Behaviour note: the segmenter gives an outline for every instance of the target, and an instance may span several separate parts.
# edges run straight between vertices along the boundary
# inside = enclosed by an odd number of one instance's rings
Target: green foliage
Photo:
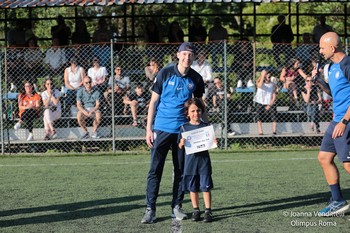
[[[228,30],[230,34],[240,35],[239,24],[243,25],[244,30],[249,30],[246,28],[249,23],[253,28],[254,22],[254,3],[244,3],[240,4],[224,3],[212,3],[190,4],[181,3],[183,4],[151,4],[145,5],[137,4],[121,6],[97,7],[45,7],[7,9],[7,16],[9,20],[8,28],[13,27],[16,18],[27,18],[31,15],[34,20],[34,32],[41,40],[39,45],[46,46],[51,44],[50,40],[51,36],[49,29],[56,24],[56,17],[60,14],[66,17],[66,24],[70,27],[72,32],[75,30],[75,8],[78,12],[77,17],[83,17],[86,22],[88,30],[91,36],[95,30],[98,19],[101,16],[106,17],[108,23],[112,31],[116,31],[117,27],[126,27],[127,35],[131,36],[134,32],[138,41],[143,41],[144,27],[148,20],[152,19],[156,21],[165,40],[167,33],[169,23],[175,20],[179,22],[185,33],[187,34],[191,19],[196,15],[203,19],[203,24],[208,30],[213,25],[213,21],[216,16],[222,17],[223,24]],[[291,13],[290,17],[287,16],[287,23],[291,25],[294,33],[312,32],[313,28],[318,21],[316,17],[309,14],[327,14],[327,21],[339,34],[345,34],[344,11],[344,3],[330,2],[304,3],[306,2],[294,3],[288,3],[279,2],[275,3],[263,3],[256,5],[256,34],[266,34],[256,39],[261,42],[266,42],[270,41],[269,36],[271,29],[277,22],[277,15],[281,13],[287,15],[290,4],[291,9]],[[297,5],[299,10],[299,31],[297,31]],[[241,6],[243,12],[242,21],[241,23],[239,15]],[[0,38],[5,38],[4,31],[0,31]],[[250,39],[252,39],[253,32],[250,30]],[[131,17],[135,12],[134,23]],[[0,27],[5,28],[4,24],[0,22]],[[4,19],[4,10],[0,14]],[[188,15],[189,10],[193,16]],[[331,13],[335,15],[328,15]],[[296,43],[297,39],[293,41]]]

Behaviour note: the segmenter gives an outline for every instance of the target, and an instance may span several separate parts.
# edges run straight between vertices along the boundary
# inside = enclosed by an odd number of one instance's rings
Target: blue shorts
[[[332,134],[335,127],[338,122],[336,122],[332,121],[328,127],[324,135],[321,146],[320,150],[324,152],[328,152],[335,153],[338,155],[338,160],[341,162],[350,162],[350,124],[348,124],[343,135],[342,136],[335,139],[332,138]]]
[[[183,179],[183,191],[197,192],[201,191],[202,192],[206,192],[210,191],[213,187],[213,183],[211,175],[185,175]]]

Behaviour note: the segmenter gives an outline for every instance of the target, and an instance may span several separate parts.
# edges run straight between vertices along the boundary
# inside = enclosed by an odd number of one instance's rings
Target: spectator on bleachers
[[[271,80],[271,74],[265,70],[263,70],[260,75],[260,76],[256,81],[257,91],[254,97],[254,100],[257,104],[256,108],[257,110],[257,119],[258,131],[259,135],[263,135],[262,121],[264,121],[269,118],[270,118],[272,122],[272,131],[275,136],[277,133],[277,123],[276,118],[277,112],[277,108],[275,104],[276,100],[276,93],[277,87]]]
[[[126,104],[130,106],[131,111],[133,120],[133,124],[131,125],[135,126],[142,125],[143,121],[137,119],[139,115],[146,115],[148,110],[148,106],[150,99],[148,92],[144,92],[144,89],[142,83],[137,83],[135,87],[135,92],[131,94],[126,96],[124,100],[124,104]]]
[[[126,105],[125,103],[124,105],[124,99],[126,95],[127,92],[126,89],[124,89],[122,85],[117,85],[119,84],[115,82],[113,86],[114,86],[113,90],[114,96],[114,113],[117,115],[127,114]],[[104,97],[106,101],[109,108],[107,112],[105,113],[110,114],[112,109],[113,104],[112,101],[112,90],[108,91],[107,90],[104,94]]]
[[[160,43],[161,41],[161,34],[159,30],[158,26],[154,20],[152,19],[146,23],[144,30],[144,38],[146,43]]]
[[[300,68],[300,62],[297,58],[293,58],[285,65],[287,66],[283,67],[280,75],[280,79],[283,83],[283,91],[288,92],[289,102],[289,110],[292,111],[299,110],[299,101],[300,91],[307,76],[304,71]]]
[[[155,58],[151,58],[149,62],[149,65],[145,67],[146,83],[145,88],[146,92],[147,90],[148,92],[153,84],[154,79],[157,75],[161,67],[159,63]]]
[[[52,80],[50,79],[46,79],[44,85],[45,83],[45,91],[41,93],[41,96],[43,103],[44,110],[43,117],[44,124],[45,134],[44,140],[48,140],[53,139],[56,137],[56,131],[53,123],[61,117],[61,112],[62,114],[61,107],[60,98],[62,94],[59,90],[55,88]]]
[[[209,104],[205,101],[208,97],[208,91],[211,85],[212,80],[213,82],[212,69],[211,65],[207,60],[207,55],[205,50],[200,50],[197,55],[197,59],[195,60],[191,66],[192,70],[193,69],[201,75],[205,84],[205,92],[202,98],[206,106]]]
[[[309,33],[303,33],[302,35],[303,41],[300,45],[299,43],[298,46],[296,49],[296,57],[300,59],[301,64],[301,68],[307,72],[307,73],[311,73],[312,70],[309,68],[313,68],[311,66],[311,62],[312,60],[316,55],[318,53],[316,45],[312,43],[311,34]]]
[[[216,77],[215,79],[214,77],[214,85],[209,91],[209,99],[211,99],[213,108],[212,108],[211,112],[222,112],[224,107],[225,92],[225,88],[221,81],[220,77]],[[226,97],[228,101],[230,102],[231,93],[227,92]],[[230,105],[229,103],[227,104]]]
[[[14,125],[14,129],[17,130],[20,128],[22,123],[26,123],[25,124],[29,132],[27,139],[27,141],[31,141],[34,139],[33,132],[33,123],[35,119],[39,117],[40,109],[40,99],[41,101],[40,95],[35,92],[31,83],[27,81],[24,84],[24,88],[22,92],[18,95],[18,103],[20,120]]]
[[[234,72],[236,73],[237,79],[242,81],[242,86],[247,86],[248,82],[253,79],[254,75],[253,71],[254,63],[253,47],[248,38],[242,38],[235,44],[234,51],[234,61],[232,65]]]
[[[170,23],[168,33],[168,42],[171,43],[180,43],[184,42],[184,33],[178,22],[179,21],[174,21]]]
[[[24,53],[23,49],[15,47],[16,46],[12,46],[6,49],[6,59],[5,61],[7,65],[7,75],[8,83],[10,83],[10,91],[14,93],[17,89],[17,87],[21,86],[23,81],[22,77],[25,71],[24,60]]]
[[[49,65],[49,70],[51,75],[58,75],[62,73],[62,70],[66,63],[66,56],[65,49],[59,47],[59,38],[52,38],[52,45],[46,52],[45,56],[44,63]]]
[[[293,58],[293,52],[291,43],[294,39],[294,36],[292,30],[290,26],[286,24],[286,19],[284,15],[280,14],[277,19],[278,19],[278,24],[274,26],[273,27],[271,31],[271,35],[270,37],[273,44],[272,52],[274,56],[277,66],[280,66],[287,61],[289,61],[292,56]],[[280,55],[283,54],[284,56],[284,61],[281,61]]]
[[[108,75],[108,73],[106,67],[100,65],[100,60],[98,57],[94,57],[92,61],[93,63],[93,67],[89,68],[88,71],[87,75],[91,78],[92,82],[92,87],[96,87],[99,89],[100,93],[103,93],[107,87],[107,84],[106,79]]]
[[[209,106],[206,108],[208,108],[210,113],[219,113],[223,121],[224,120],[223,115],[223,114],[225,110],[225,88],[220,78],[221,77],[215,77],[213,83],[214,81],[214,85],[210,87],[208,96],[208,100],[207,102]],[[233,102],[231,99],[231,94],[229,90],[226,94],[227,103],[227,107],[226,111],[228,112],[232,111],[235,107]],[[229,127],[227,129],[227,135],[229,136],[233,136],[237,133],[234,131]],[[214,106],[212,107],[214,108],[210,109],[210,105]]]
[[[58,15],[57,20],[57,24],[58,25],[51,27],[51,32],[52,38],[58,38],[59,40],[59,46],[64,46],[69,45],[69,38],[71,35],[71,30],[65,23],[64,19],[62,15]]]
[[[91,52],[91,48],[89,44],[91,43],[91,38],[90,34],[87,29],[85,21],[81,19],[78,19],[76,23],[76,27],[74,32],[73,32],[71,40],[73,45],[76,45],[76,47],[70,48],[75,50],[74,55],[77,59],[79,63],[80,64],[84,67],[88,67],[88,63],[89,63],[88,59],[85,57],[90,56]]]
[[[189,29],[189,42],[205,42],[207,37],[207,33],[206,28],[202,25],[202,21],[200,18],[196,17],[195,17],[192,22],[192,24]]]
[[[333,28],[329,25],[326,24],[326,17],[323,15],[322,14],[319,18],[319,24],[314,27],[313,30],[312,35],[313,33],[313,42],[318,44],[320,39],[322,36],[324,34],[328,32],[333,32]]]
[[[292,59],[288,61],[284,67],[283,67],[280,75],[280,79],[283,83],[283,88],[288,89],[291,83],[293,83],[298,87],[296,88],[301,88],[305,82],[305,80],[307,76],[305,72],[301,69],[301,63],[299,59],[297,58],[292,58]]]
[[[112,101],[111,97],[112,89],[114,89],[115,97],[115,102],[118,103],[116,108],[118,108],[118,110],[114,111],[119,114],[120,114],[126,109],[125,105],[122,112],[121,110],[121,106],[119,106],[123,101],[123,97],[124,97],[126,93],[130,91],[130,79],[128,76],[124,76],[122,67],[118,64],[115,68],[115,75],[110,77],[107,90],[104,93],[104,97],[107,102],[109,106],[112,106],[111,100]]]
[[[89,33],[87,29],[85,21],[81,19],[80,19],[76,21],[76,26],[75,30],[72,35],[72,44],[77,45],[88,44],[91,42],[91,38]]]
[[[98,21],[97,27],[93,34],[93,37],[92,42],[95,43],[99,43],[93,46],[93,56],[95,57],[99,57],[101,66],[107,66],[108,63],[110,59],[110,47],[109,43],[112,38],[112,33],[109,29],[107,23],[107,22],[104,18],[100,18]]]
[[[25,49],[24,54],[24,62],[27,78],[28,76],[28,81],[34,84],[38,83],[37,82],[37,78],[41,73],[43,59],[43,55],[39,47],[38,48],[37,40],[34,36],[33,38],[30,38],[27,42],[27,49]]]
[[[84,87],[78,90],[77,97],[77,110],[78,108],[77,118],[79,126],[83,129],[83,134],[81,139],[88,139],[90,136],[88,130],[86,126],[86,118],[94,118],[93,127],[93,132],[91,137],[94,139],[100,138],[97,131],[101,121],[102,115],[99,109],[100,105],[100,93],[97,88],[92,87],[92,79],[88,76],[84,76],[83,83]]]
[[[216,17],[214,20],[214,24],[212,28],[209,29],[208,37],[210,44],[210,49],[212,57],[212,63],[214,67],[219,67],[218,62],[219,62],[218,58],[218,54],[221,54],[223,59],[224,46],[223,41],[228,39],[228,34],[227,29],[222,26],[221,19],[220,17]]]
[[[304,110],[307,115],[308,119],[308,122],[310,122],[310,128],[313,132],[320,133],[320,125],[319,123],[320,119],[319,104],[323,102],[322,101],[321,91],[314,83],[313,79],[309,76],[306,79],[306,83],[304,87],[301,92],[305,104],[304,106]]]
[[[123,74],[123,70],[122,66],[118,65],[115,68],[115,75],[110,77],[108,83],[109,88],[111,89],[113,86],[113,84],[116,84],[127,91],[131,90],[130,89],[130,79],[128,76],[124,76]]]
[[[34,38],[36,40],[39,38],[34,34],[33,27],[33,21],[29,19],[27,20],[25,20],[24,25],[25,36],[25,40],[27,43],[28,44],[29,39]]]
[[[64,111],[65,114],[68,115],[70,111],[72,106],[76,104],[76,98],[77,92],[82,86],[83,88],[83,78],[86,76],[84,68],[80,66],[79,65],[76,59],[77,58],[71,58],[70,63],[71,65],[65,69],[64,74],[64,81],[66,92]]]
[[[15,27],[9,30],[7,34],[7,38],[8,46],[13,47],[25,47],[26,43],[25,39],[24,20],[22,19],[17,19],[13,22],[15,22]]]

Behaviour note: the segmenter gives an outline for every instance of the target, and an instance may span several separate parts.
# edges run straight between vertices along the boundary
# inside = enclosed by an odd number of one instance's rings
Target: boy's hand
[[[179,144],[179,148],[182,149],[184,147],[185,143],[185,139],[183,138],[181,138]]]

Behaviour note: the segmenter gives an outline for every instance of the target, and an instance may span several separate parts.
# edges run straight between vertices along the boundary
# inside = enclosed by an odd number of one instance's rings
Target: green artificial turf
[[[317,160],[317,151],[280,151],[282,152],[211,153],[213,171],[214,189],[212,190],[214,222],[210,223],[194,222],[187,220],[180,222],[171,220],[170,214],[172,169],[171,156],[167,158],[157,205],[157,221],[149,226],[140,223],[145,206],[145,198],[146,178],[149,167],[149,154],[127,155],[91,155],[75,157],[48,156],[34,157],[0,157],[0,232],[151,232],[170,232],[175,229],[185,232],[279,232],[349,232],[350,215],[327,218],[315,216],[316,212],[324,207],[330,195],[329,189]],[[340,168],[344,198],[350,199],[349,176]],[[192,209],[188,193],[186,194],[183,207],[190,216]],[[204,205],[201,197],[200,201],[202,210]]]

